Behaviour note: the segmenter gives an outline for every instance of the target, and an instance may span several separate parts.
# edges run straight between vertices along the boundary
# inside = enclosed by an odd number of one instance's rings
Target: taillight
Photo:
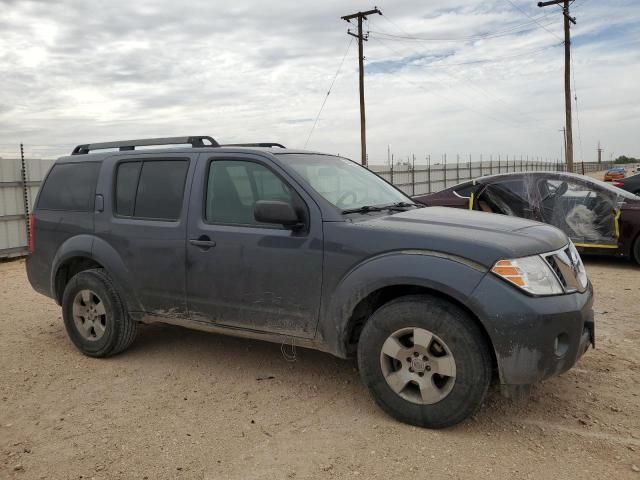
[[[617,187],[622,187],[624,186],[624,182],[617,181],[613,181],[615,182],[612,182],[612,186],[613,185]]]
[[[35,250],[35,221],[36,219],[35,214],[31,213],[29,217],[29,225],[28,246],[28,250],[29,254],[33,254]]]

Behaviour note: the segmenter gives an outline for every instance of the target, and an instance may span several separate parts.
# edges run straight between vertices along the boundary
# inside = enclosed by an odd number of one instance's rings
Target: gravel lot
[[[361,384],[353,363],[313,351],[298,349],[295,363],[285,360],[278,345],[196,332],[170,326],[144,326],[132,349],[110,360],[92,359],[79,354],[67,339],[56,303],[33,292],[27,281],[22,260],[0,264],[0,478],[50,479],[113,478],[163,479],[400,478],[640,478],[640,326],[637,303],[640,296],[640,269],[625,262],[608,259],[589,259],[586,264],[596,291],[597,350],[590,350],[572,371],[535,387],[529,403],[516,405],[491,392],[482,410],[470,421],[446,431],[427,431],[395,422],[378,410]]]

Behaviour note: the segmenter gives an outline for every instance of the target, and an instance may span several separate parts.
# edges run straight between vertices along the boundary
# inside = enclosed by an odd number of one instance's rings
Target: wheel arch
[[[441,291],[431,288],[413,284],[400,284],[383,287],[372,292],[360,301],[355,307],[346,325],[344,349],[348,356],[353,356],[356,351],[362,329],[373,313],[384,305],[392,301],[403,297],[419,295],[434,297],[447,301],[464,311],[479,328],[489,350],[492,362],[492,369],[497,379],[498,373],[498,367],[497,356],[490,336],[484,324],[468,305],[456,298]]]
[[[143,310],[129,282],[129,272],[124,262],[116,250],[104,240],[94,236],[82,235],[71,239],[61,246],[52,263],[51,280],[52,297],[60,304],[67,283],[73,276],[82,271],[95,268],[102,268],[113,280],[114,286],[125,303],[129,312],[142,312]]]
[[[463,309],[481,328],[495,360],[495,353],[490,335],[480,316],[475,313],[470,303],[471,294],[487,272],[486,268],[466,259],[441,254],[437,252],[421,251],[408,254],[404,252],[394,252],[378,256],[362,263],[345,275],[331,296],[329,305],[324,307],[320,325],[319,336],[337,356],[345,358],[352,356],[358,341],[361,329],[374,311],[386,303],[402,296],[417,294],[427,294],[446,299]]]

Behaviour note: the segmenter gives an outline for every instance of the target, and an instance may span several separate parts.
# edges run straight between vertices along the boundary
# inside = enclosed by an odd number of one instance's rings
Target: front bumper
[[[495,353],[500,383],[510,385],[522,385],[535,383],[547,378],[563,373],[572,367],[591,345],[595,347],[595,328],[593,310],[593,290],[590,282],[586,292],[544,297],[531,297],[521,292],[493,275],[487,274],[472,294],[472,300],[474,311],[481,312],[481,319],[491,339]]]

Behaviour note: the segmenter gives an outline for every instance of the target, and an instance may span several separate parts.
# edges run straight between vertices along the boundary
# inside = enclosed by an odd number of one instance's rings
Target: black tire
[[[463,421],[475,413],[483,402],[491,380],[492,370],[492,360],[487,343],[479,326],[464,310],[452,303],[441,298],[425,295],[413,295],[397,299],[382,306],[372,315],[364,327],[358,343],[358,361],[361,377],[376,402],[386,413],[403,422],[417,426],[431,428],[446,428]],[[384,344],[392,335],[412,327],[429,331],[439,340],[443,341],[455,361],[455,377],[446,380],[454,380],[445,397],[431,404],[419,404],[404,398],[391,388],[385,377],[381,353]],[[399,361],[391,359],[401,368],[406,368]],[[413,384],[407,384],[409,389],[413,388]]]
[[[631,255],[632,253],[632,259],[636,264],[640,265],[640,235],[638,235],[635,240],[633,245]]]
[[[80,272],[69,281],[64,291],[62,302],[63,317],[66,330],[69,337],[76,347],[87,356],[96,357],[106,357],[117,354],[130,346],[134,340],[137,332],[137,323],[129,316],[124,303],[121,299],[110,278],[103,269],[93,269]],[[79,324],[84,322],[83,317],[78,320],[74,319],[74,301],[87,290],[93,293],[98,305],[102,305],[100,311],[104,310],[104,315],[95,315],[96,322],[100,322],[102,332],[99,338],[90,338],[91,334],[83,334]]]

